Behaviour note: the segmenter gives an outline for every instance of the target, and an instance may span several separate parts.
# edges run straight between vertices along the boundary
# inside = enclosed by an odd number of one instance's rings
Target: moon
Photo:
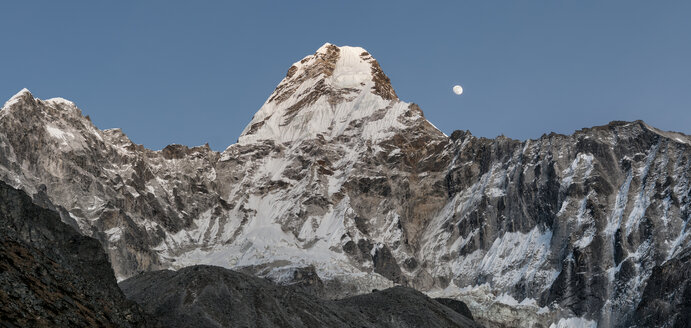
[[[455,94],[457,95],[461,95],[463,93],[463,89],[462,86],[458,85],[454,85],[452,89]]]

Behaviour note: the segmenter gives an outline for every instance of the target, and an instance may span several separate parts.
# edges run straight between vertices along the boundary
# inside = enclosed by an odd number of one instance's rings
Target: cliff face
[[[637,306],[634,315],[629,321],[629,325],[679,327],[683,327],[691,322],[691,252],[687,249],[674,258],[659,266],[655,266],[648,280],[640,302]]]
[[[685,228],[689,217],[689,145],[687,137],[658,131],[641,122],[613,122],[606,126],[578,131],[573,136],[549,135],[538,140],[519,143],[509,140],[487,140],[459,137],[456,160],[447,177],[452,203],[433,222],[427,252],[441,262],[443,257],[455,259],[456,265],[438,270],[451,276],[457,286],[487,283],[503,292],[509,290],[514,300],[534,299],[540,306],[552,304],[570,315],[594,319],[604,326],[623,324],[641,299],[641,295],[655,266],[678,257],[689,246],[689,235]],[[448,240],[458,241],[452,247],[448,248]]]
[[[135,303],[127,300],[118,287],[107,257],[98,241],[81,235],[72,228],[61,222],[58,214],[34,205],[27,195],[0,182],[0,321],[9,327],[52,327],[59,326],[82,327],[135,327],[154,326],[155,322],[147,318]]]
[[[109,254],[117,277],[126,278],[142,271],[206,264],[242,269],[280,282],[300,267],[313,265],[333,296],[343,296],[402,283],[439,296],[465,299],[475,315],[496,323],[547,324],[570,318],[612,327],[631,319],[656,268],[679,260],[691,238],[685,226],[689,219],[691,139],[683,134],[660,131],[641,122],[613,122],[608,125],[580,130],[569,136],[550,134],[536,140],[484,139],[457,130],[449,138],[427,121],[418,106],[400,101],[378,63],[363,48],[326,46],[292,66],[283,80],[245,129],[238,142],[219,154],[207,148],[172,145],[155,152],[131,142],[120,130],[98,130],[72,103],[62,99],[38,100],[25,90],[10,100],[0,112],[0,178],[60,211],[63,219],[101,242]]]

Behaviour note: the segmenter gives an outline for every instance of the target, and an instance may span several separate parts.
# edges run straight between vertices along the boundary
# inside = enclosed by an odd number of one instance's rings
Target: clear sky
[[[429,120],[447,134],[457,129],[470,130],[474,135],[492,137],[502,134],[517,139],[536,138],[551,131],[565,133],[614,120],[641,119],[658,128],[691,134],[691,1],[300,1],[2,1],[0,12],[0,104],[26,86],[38,98],[64,97],[73,101],[101,128],[120,127],[135,142],[157,150],[172,142],[194,146],[208,142],[217,151],[232,144],[294,62],[312,53],[325,42],[364,47],[378,60],[402,100],[419,104]],[[466,91],[460,97],[451,93],[452,85],[461,83]]]

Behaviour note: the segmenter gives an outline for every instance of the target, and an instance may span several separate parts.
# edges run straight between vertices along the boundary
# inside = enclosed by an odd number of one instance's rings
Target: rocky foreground
[[[325,300],[294,290],[289,286],[278,286],[264,279],[214,266],[190,266],[177,271],[165,270],[145,273],[121,282],[120,286],[128,297],[140,304],[166,327],[386,327],[479,327],[466,313],[458,312],[410,288],[396,287],[339,300]]]
[[[0,182],[0,327],[145,327],[156,326],[135,302],[128,301],[118,286],[107,256],[97,240],[82,235],[66,224],[62,223],[58,214],[34,204],[29,196]]]

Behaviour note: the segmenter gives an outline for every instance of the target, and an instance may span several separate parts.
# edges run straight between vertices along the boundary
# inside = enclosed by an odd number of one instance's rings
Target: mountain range
[[[5,103],[0,113],[0,180],[29,194],[35,204],[58,213],[62,221],[85,236],[98,240],[107,254],[116,278],[128,287],[128,281],[162,284],[161,279],[191,279],[189,270],[210,265],[244,272],[287,287],[298,283],[306,267],[319,277],[320,284],[309,291],[332,301],[398,285],[411,287],[430,296],[464,301],[477,321],[487,326],[559,327],[580,325],[588,327],[685,326],[690,318],[691,235],[686,227],[691,215],[691,136],[659,130],[641,121],[616,122],[577,131],[571,135],[546,134],[536,140],[487,139],[459,130],[447,136],[426,119],[418,105],[401,101],[377,61],[363,48],[326,44],[289,68],[286,75],[235,142],[219,153],[205,146],[172,145],[153,151],[133,142],[119,129],[100,130],[70,101],[60,98],[40,100],[24,89]],[[220,280],[223,273],[206,273]]]

